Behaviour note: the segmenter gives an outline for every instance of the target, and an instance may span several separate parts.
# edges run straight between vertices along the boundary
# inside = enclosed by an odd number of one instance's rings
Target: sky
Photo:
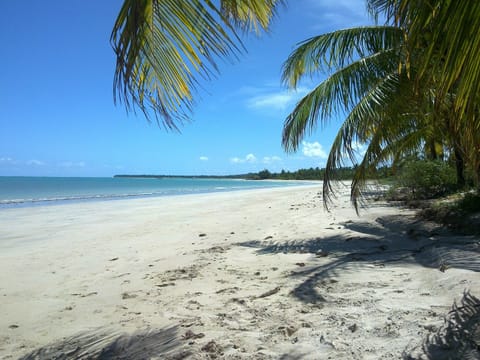
[[[122,0],[32,0],[28,1],[2,0],[0,15],[0,176],[111,176],[117,174],[222,175],[256,172],[265,169],[274,172],[324,166],[331,143],[343,119],[335,118],[306,138],[296,153],[287,155],[281,145],[281,134],[284,121],[298,100],[321,81],[322,77],[304,80],[296,91],[288,90],[280,81],[282,64],[298,43],[310,37],[343,28],[372,24],[365,10],[365,0],[289,0],[274,20],[269,33],[260,36],[246,35],[242,39],[248,52],[233,61],[219,60],[220,73],[214,80],[202,82],[190,122],[181,125],[180,132],[172,132],[147,121],[141,113],[127,113],[124,107],[113,102],[113,80],[115,60],[109,41],[114,21],[122,4]]]

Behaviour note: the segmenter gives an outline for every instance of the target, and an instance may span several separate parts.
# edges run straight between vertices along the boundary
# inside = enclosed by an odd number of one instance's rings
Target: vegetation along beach
[[[0,358],[5,359],[436,359],[480,359],[480,1],[430,0],[218,0],[128,0],[67,2],[55,1],[40,3],[5,2],[0,13],[2,104],[0,112]]]

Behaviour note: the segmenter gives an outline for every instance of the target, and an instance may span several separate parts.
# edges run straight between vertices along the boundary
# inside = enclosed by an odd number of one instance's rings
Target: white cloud
[[[200,156],[200,158],[198,158],[202,161],[207,161],[210,159],[208,157],[204,156]]]
[[[280,110],[284,110],[292,100],[292,95],[285,93],[278,93],[276,94],[271,94],[259,96],[252,98],[248,100],[248,106],[251,108],[271,108]]]
[[[278,162],[282,160],[280,157],[276,156],[269,157],[267,156],[262,158],[262,163],[266,164],[270,164],[276,162]]]
[[[310,143],[306,141],[302,142],[303,147],[302,151],[305,156],[310,157],[317,157],[325,159],[327,158],[327,155],[325,151],[320,143],[316,142]]]
[[[0,163],[15,163],[15,162],[12,158],[8,157],[1,157],[0,159]]]
[[[70,168],[73,167],[85,167],[86,163],[84,161],[74,162],[70,161],[66,161],[66,162],[59,163],[59,166],[62,167]]]
[[[41,166],[46,165],[45,162],[38,160],[33,159],[28,161],[27,160],[27,165],[36,166]]]
[[[256,162],[257,159],[256,158],[253,154],[248,154],[245,159],[247,163],[248,162]]]
[[[281,91],[273,92],[252,97],[247,100],[247,107],[255,109],[263,109],[284,110],[293,105],[302,97],[309,91],[305,88],[299,88],[295,91],[289,91],[285,90]]]
[[[234,157],[229,160],[233,163],[254,163],[258,160],[257,159],[254,154],[252,154],[250,153],[243,158],[235,157]]]

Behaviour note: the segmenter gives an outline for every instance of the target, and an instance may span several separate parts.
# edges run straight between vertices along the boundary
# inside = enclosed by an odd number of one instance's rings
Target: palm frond
[[[391,73],[397,68],[397,62],[391,60],[398,58],[397,49],[390,49],[357,60],[339,70],[328,78],[303,98],[285,120],[282,141],[283,147],[288,151],[295,151],[305,135],[315,130],[318,121],[325,124],[332,116],[347,113],[367,94],[371,91],[372,84]],[[379,102],[380,92],[370,93],[371,100]]]
[[[285,4],[286,0],[221,0],[221,12],[231,24],[245,31],[254,31],[258,34],[262,30],[268,30],[270,23],[277,13],[278,7]]]
[[[473,0],[458,1],[452,0],[429,0],[425,1],[411,0],[367,0],[368,9],[380,11],[387,15],[387,19],[404,29],[406,33],[406,49],[413,62],[413,54],[422,48],[422,56],[414,60],[418,70],[416,80],[419,85],[433,76],[437,82],[438,94],[438,104],[446,99],[452,92],[456,93],[455,106],[460,113],[465,113],[471,118],[477,103],[476,96],[480,91],[480,39],[477,35],[480,31],[480,2]]]
[[[111,36],[111,43],[116,55],[116,66],[114,80],[114,102],[124,103],[128,112],[139,108],[149,121],[154,118],[168,129],[177,129],[177,124],[189,120],[200,79],[210,79],[218,74],[217,59],[234,59],[245,50],[233,26],[263,28],[268,27],[270,18],[275,14],[276,6],[282,1],[236,0],[222,1],[219,8],[217,1],[205,0],[190,1],[186,0],[125,0],[115,23]]]
[[[423,143],[425,135],[415,123],[415,119],[400,115],[388,117],[389,121],[380,121],[379,126],[370,138],[362,160],[356,167],[352,181],[350,199],[357,213],[359,213],[359,208],[365,204],[363,194],[368,187],[367,180],[373,176],[379,165],[384,164],[391,164],[403,155],[413,153],[419,149]]]
[[[349,63],[382,51],[397,48],[403,37],[402,31],[398,28],[387,26],[369,26],[339,30],[311,38],[299,44],[284,63],[282,71],[282,81],[288,86],[293,88],[297,86],[299,80],[306,75],[311,75],[319,71],[326,73],[339,70],[344,67]]]
[[[446,317],[443,326],[435,333],[427,337],[423,343],[420,350],[412,353],[404,353],[403,358],[407,360],[422,359],[436,359],[440,360],[457,359],[467,359],[476,360],[480,359],[480,299],[471,294],[469,291],[465,291],[463,296],[459,304],[454,303],[451,310]]]
[[[323,182],[323,192],[324,206],[328,209],[335,192],[333,186],[333,182],[336,178],[336,170],[345,165],[345,160],[349,159],[352,164],[358,165],[358,160],[355,145],[368,143],[372,141],[372,136],[380,133],[382,123],[386,116],[386,110],[383,104],[395,97],[399,80],[397,72],[378,79],[375,83],[371,82],[371,88],[369,92],[365,94],[348,115],[337,133],[331,147],[325,168],[325,172]]]

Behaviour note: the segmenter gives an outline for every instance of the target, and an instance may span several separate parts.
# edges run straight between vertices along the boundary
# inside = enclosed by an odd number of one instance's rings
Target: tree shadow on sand
[[[450,268],[457,268],[480,272],[480,244],[477,238],[452,234],[437,224],[419,221],[412,216],[400,215],[379,217],[375,222],[350,222],[340,223],[344,228],[341,234],[310,239],[279,242],[252,241],[239,243],[240,246],[255,247],[259,255],[282,253],[309,253],[318,258],[319,265],[314,265],[299,271],[292,272],[292,276],[304,279],[291,293],[304,303],[315,303],[325,301],[324,297],[317,292],[316,288],[319,283],[330,281],[341,272],[355,271],[359,266],[366,263],[381,267],[388,263],[398,263],[415,264],[444,271]]]
[[[99,330],[83,333],[67,338],[61,340],[38,349],[20,358],[20,360],[73,360],[88,359],[107,360],[148,359],[152,358],[173,359],[179,360],[188,357],[190,353],[177,349],[180,345],[177,327],[169,327],[161,329],[137,332],[132,334],[120,334],[103,330]]]

